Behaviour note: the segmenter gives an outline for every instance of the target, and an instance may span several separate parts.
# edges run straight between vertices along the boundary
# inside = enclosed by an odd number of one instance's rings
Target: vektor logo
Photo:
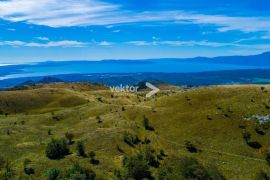
[[[154,95],[160,91],[161,90],[152,84],[148,82],[146,82],[146,86],[151,89],[153,90],[147,94],[146,95],[147,98],[149,98]]]
[[[117,86],[110,87],[110,90],[113,92],[130,93],[137,93],[139,88],[138,86],[132,86],[119,84],[121,85]],[[148,82],[146,82],[145,86],[151,89],[151,90],[152,91],[147,94],[146,93],[146,98],[149,98],[154,95],[160,91],[161,90],[152,84]]]

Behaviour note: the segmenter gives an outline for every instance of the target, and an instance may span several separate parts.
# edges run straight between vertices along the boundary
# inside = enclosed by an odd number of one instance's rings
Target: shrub
[[[242,137],[243,135],[243,138],[247,144],[249,142],[251,138],[251,134],[248,132],[243,132]]]
[[[80,166],[79,164],[75,163],[72,167],[66,170],[63,176],[65,177],[62,179],[79,180],[94,180],[96,176],[95,172],[91,170],[86,169]]]
[[[184,157],[186,158],[182,158],[181,161],[182,166],[181,171],[182,176],[187,179],[211,179],[209,174],[205,168],[201,165],[199,163],[196,159],[192,158],[190,158]]]
[[[159,158],[158,160],[157,154],[155,150],[149,147],[148,147],[144,150],[143,154],[144,158],[148,163],[148,165],[153,167],[158,168],[160,164],[159,162]]]
[[[145,137],[143,141],[142,140],[142,144],[150,144],[151,142],[151,140],[146,137]]]
[[[74,134],[72,133],[67,132],[65,133],[65,137],[68,141],[68,143],[70,146],[73,142]]]
[[[103,102],[102,97],[98,97],[97,99],[99,102]]]
[[[179,179],[183,179],[183,177],[178,173],[180,172],[178,172],[171,167],[171,165],[167,164],[165,164],[161,166],[158,170],[155,175],[155,179],[158,180],[164,180]]]
[[[7,129],[6,132],[7,135],[10,135],[11,134],[11,130],[9,129]]]
[[[69,148],[67,143],[65,139],[63,138],[61,139],[52,139],[51,142],[49,142],[46,148],[46,156],[50,159],[60,159],[64,157],[64,156],[69,154]]]
[[[261,128],[257,126],[255,129],[256,133],[260,135],[265,135],[265,133]]]
[[[99,123],[102,123],[101,117],[99,116],[96,117],[97,123],[101,124]]]
[[[216,165],[212,164],[207,168],[207,170],[208,172],[211,178],[211,179],[216,180],[224,180],[226,179],[219,170]]]
[[[158,160],[164,160],[164,157],[168,157],[167,156],[164,151],[164,150],[161,149],[159,152],[159,154],[157,156]]]
[[[48,135],[52,135],[51,129],[48,130]]]
[[[120,153],[124,153],[124,151],[117,143],[116,148]]]
[[[184,157],[180,159],[176,158],[172,158],[166,159],[159,169],[158,170],[156,174],[156,179],[159,180],[184,179],[191,180],[225,180],[224,176],[221,173],[215,165],[211,165],[207,168],[201,165],[196,159],[187,157]]]
[[[251,141],[247,143],[249,146],[255,149],[260,149],[262,146],[259,142],[255,141]]]
[[[45,179],[48,180],[56,180],[60,179],[70,180],[94,180],[96,176],[95,172],[91,170],[86,169],[80,166],[79,164],[75,163],[73,166],[65,170],[64,171],[57,168],[52,168],[48,170],[47,171],[45,174]]]
[[[34,174],[34,169],[30,166],[31,160],[27,159],[25,159],[24,162],[24,170],[25,174],[29,175]]]
[[[240,122],[238,127],[241,129],[246,129],[246,123],[244,122]]]
[[[198,150],[195,145],[194,146],[191,142],[187,141],[185,144],[187,150],[192,153],[197,153],[198,151]]]
[[[261,170],[260,172],[256,174],[255,180],[270,180],[270,178],[265,172]]]
[[[60,176],[61,171],[57,168],[50,168],[45,174],[45,179],[48,180],[57,180]]]
[[[124,171],[124,179],[127,179],[132,178],[136,180],[151,179],[152,179],[152,177],[151,173],[149,169],[148,162],[144,159],[143,155],[139,154],[134,156],[133,156],[129,158],[125,158],[123,161]]]
[[[137,135],[133,135],[133,134],[127,132],[127,133],[124,134],[124,142],[133,147],[141,142]]]
[[[208,114],[207,116],[207,120],[212,120],[212,119]]]
[[[117,170],[114,170],[114,176],[119,180],[123,180],[123,178],[120,170],[119,169],[115,169]]]
[[[1,172],[3,173],[0,173],[0,179],[3,180],[8,180],[12,179],[15,175],[15,173],[13,169],[12,168],[11,163],[7,160],[5,163],[3,170]]]
[[[144,116],[143,124],[146,130],[152,131],[156,130],[150,125],[149,119],[145,117]]]
[[[266,160],[269,165],[270,165],[270,153],[267,153],[266,156]]]
[[[86,156],[85,152],[85,148],[82,142],[83,141],[79,141],[78,143],[77,141],[76,149],[78,156],[85,157]]]
[[[95,159],[95,155],[96,156],[94,152],[92,150],[88,155],[88,156],[90,159],[90,163],[94,165],[98,165],[99,164],[99,160]]]
[[[3,157],[1,155],[0,158],[0,172],[3,167],[4,169],[5,163],[5,161]]]
[[[160,150],[160,155],[164,157],[168,156],[166,155],[163,149]]]

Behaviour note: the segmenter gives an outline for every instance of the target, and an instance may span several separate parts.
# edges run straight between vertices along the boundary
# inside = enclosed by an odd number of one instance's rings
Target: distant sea
[[[33,81],[37,82],[45,76],[52,76],[66,82],[74,82],[83,81],[103,83],[109,85],[122,83],[125,84],[132,84],[147,80],[157,80],[171,84],[178,85],[206,85],[229,84],[262,84],[270,82],[270,52],[266,52],[258,55],[242,56],[229,56],[209,58],[201,57],[182,59],[158,59],[136,60],[114,60],[92,61],[49,61],[36,63],[9,65],[11,64],[0,64],[0,87],[10,87],[21,84],[27,81]]]
[[[268,66],[259,67],[255,65],[246,65],[230,64],[203,62],[198,62],[183,60],[174,60],[164,59],[162,60],[138,60],[134,61],[126,60],[95,61],[76,61],[54,62],[46,62],[26,64],[14,65],[0,65],[0,80],[23,77],[49,76],[53,75],[66,74],[75,74],[98,73],[135,73],[146,72],[155,73],[159,72],[164,73],[185,73],[206,72],[213,71],[232,70],[255,69],[269,69],[270,65]]]

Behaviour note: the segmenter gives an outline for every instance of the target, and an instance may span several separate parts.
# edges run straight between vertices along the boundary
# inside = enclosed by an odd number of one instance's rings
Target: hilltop
[[[166,168],[171,167],[175,177],[183,177],[181,166],[175,167],[180,162],[185,162],[184,158],[195,158],[186,162],[197,164],[192,160],[196,159],[200,165],[195,166],[204,172],[207,170],[209,177],[219,177],[223,176],[227,179],[254,179],[261,170],[270,175],[270,168],[265,158],[270,147],[270,125],[269,121],[270,109],[270,85],[215,86],[192,88],[177,88],[162,84],[166,88],[152,98],[145,99],[145,91],[141,91],[137,94],[119,93],[111,93],[107,87],[101,85],[85,83],[53,83],[30,86],[24,89],[0,92],[0,133],[0,154],[9,160],[15,176],[25,179],[43,179],[49,168],[66,169],[76,162],[81,166],[96,173],[96,179],[116,179],[125,172],[127,164],[135,162],[142,162],[133,157],[141,153],[146,157],[151,157],[148,164],[143,164],[146,168],[149,164],[149,174],[153,177],[170,177]],[[69,146],[70,153],[56,160],[47,158],[45,151],[51,139],[65,138],[68,133],[73,135],[72,142]],[[79,141],[83,144],[86,154],[92,151],[96,156],[78,156],[77,149]],[[25,174],[25,160],[29,160],[27,166],[33,169],[34,173],[29,176]],[[2,167],[2,173],[6,170]]]

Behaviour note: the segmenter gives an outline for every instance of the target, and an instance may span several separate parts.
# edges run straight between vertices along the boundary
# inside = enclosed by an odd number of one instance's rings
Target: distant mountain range
[[[175,85],[204,85],[227,84],[247,84],[270,83],[270,51],[262,54],[249,56],[230,56],[209,58],[201,57],[182,59],[158,59],[136,60],[114,60],[92,61],[63,61],[65,62],[52,61],[30,64],[16,65],[0,66],[0,88],[9,87],[26,84],[37,83],[41,83],[58,82],[62,81],[69,82],[86,81],[102,83],[107,85],[130,84],[135,84],[144,81],[156,80]]]
[[[266,52],[258,55],[242,56],[229,56],[217,57],[211,58],[201,57],[186,59],[184,60],[188,60],[192,62],[201,62],[219,64],[229,64],[233,65],[250,66],[255,66],[259,67],[270,66],[270,52]]]

